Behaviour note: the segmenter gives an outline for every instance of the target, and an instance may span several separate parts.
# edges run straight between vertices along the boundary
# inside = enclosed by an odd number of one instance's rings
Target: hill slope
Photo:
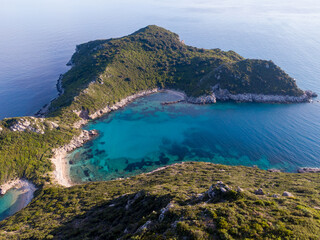
[[[294,79],[289,76],[271,61],[245,59],[233,51],[224,52],[219,49],[213,49],[209,50],[188,46],[181,42],[178,35],[160,27],[152,25],[142,29],[128,36],[117,39],[99,40],[79,45],[70,62],[73,66],[71,70],[62,77],[62,85],[65,93],[52,104],[51,110],[59,109],[71,105],[71,109],[78,110],[82,108],[92,113],[98,110],[140,90],[152,89],[156,87],[163,88],[171,88],[184,91],[189,96],[195,97],[212,93],[212,87],[218,84],[223,89],[228,89],[231,94],[253,93],[257,94],[301,96],[304,92],[297,87]]]
[[[59,79],[58,86],[61,95],[51,103],[45,120],[26,117],[6,119],[0,122],[0,183],[16,178],[25,177],[38,184],[50,181],[50,177],[46,175],[52,168],[49,158],[53,155],[52,149],[65,145],[76,135],[81,132],[74,127],[75,123],[91,114],[111,106],[122,99],[143,90],[158,88],[171,88],[184,91],[189,96],[197,96],[211,94],[214,86],[223,89],[227,89],[230,94],[252,93],[297,96],[305,96],[304,92],[298,88],[294,80],[273,63],[269,61],[245,59],[233,51],[224,52],[219,49],[206,50],[188,46],[180,41],[178,35],[160,27],[152,25],[142,29],[130,35],[118,39],[98,40],[79,45],[70,62],[73,67]]]
[[[217,165],[206,163],[185,163],[173,165],[151,174],[143,174],[129,179],[85,184],[72,187],[68,189],[53,187],[43,189],[28,207],[6,220],[0,223],[0,238],[7,239],[246,239],[318,239],[320,232],[320,173],[295,174],[268,172],[254,168]],[[259,188],[263,188],[264,195],[258,195],[254,192]],[[293,196],[282,196],[284,191],[290,192]],[[218,180],[224,182],[217,185]],[[242,192],[237,188],[242,187]]]

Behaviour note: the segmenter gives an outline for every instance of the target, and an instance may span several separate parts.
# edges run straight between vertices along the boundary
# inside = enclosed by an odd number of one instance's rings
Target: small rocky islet
[[[24,117],[5,119],[0,122],[0,182],[4,183],[17,178],[30,179],[38,188],[34,199],[27,207],[0,223],[0,239],[76,239],[87,237],[129,239],[135,238],[144,239],[158,238],[209,239],[214,238],[283,239],[302,238],[316,239],[320,232],[320,204],[319,193],[316,186],[320,184],[318,170],[309,168],[300,169],[303,175],[264,171],[254,168],[237,167],[200,163],[177,164],[149,174],[144,174],[127,179],[105,182],[89,183],[68,188],[63,188],[57,184],[68,186],[69,182],[61,178],[65,161],[63,155],[96,136],[98,132],[79,129],[87,122],[122,107],[136,98],[164,89],[174,89],[184,93],[186,101],[198,104],[214,103],[220,101],[283,103],[309,102],[317,95],[311,91],[302,91],[293,79],[271,61],[246,59],[232,51],[225,52],[218,49],[208,50],[185,45],[178,35],[160,27],[151,25],[123,38],[92,41],[78,46],[69,63],[72,67],[68,72],[60,77],[58,83],[59,96],[38,112],[36,117]],[[167,158],[163,157],[159,160],[165,164]]]

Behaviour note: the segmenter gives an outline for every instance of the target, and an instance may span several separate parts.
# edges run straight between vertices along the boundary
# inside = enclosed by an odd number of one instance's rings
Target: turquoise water
[[[10,216],[24,207],[25,201],[25,197],[23,196],[27,193],[23,193],[21,189],[12,189],[8,191],[4,196],[0,197],[0,221]]]
[[[72,180],[78,182],[105,180],[129,176],[150,171],[156,168],[173,163],[184,161],[201,161],[233,165],[257,166],[263,169],[276,168],[291,172],[296,171],[299,166],[320,166],[320,125],[316,118],[305,127],[305,121],[313,115],[306,115],[311,107],[316,111],[320,111],[320,104],[288,104],[220,103],[209,105],[196,105],[181,103],[165,106],[160,103],[164,101],[175,100],[177,96],[167,93],[158,93],[137,100],[123,108],[89,124],[85,129],[98,129],[100,136],[68,155]]]
[[[69,60],[77,44],[96,39],[125,36],[148,24],[157,24],[177,33],[189,45],[206,48],[220,48],[224,50],[234,50],[245,57],[271,59],[298,81],[299,87],[320,93],[320,4],[319,0],[248,0],[244,1],[232,0],[179,0],[175,1],[163,0],[120,0],[116,1],[94,0],[47,0],[12,0],[1,1],[0,14],[0,118],[32,114],[57,95],[55,84],[60,74],[68,70],[65,65]],[[71,169],[73,173],[79,172],[78,181],[110,178],[124,175],[121,168],[137,161],[141,162],[143,155],[158,160],[160,152],[168,154],[160,158],[162,162],[175,162],[175,158],[192,158],[193,154],[198,154],[203,159],[231,164],[258,165],[264,168],[276,166],[293,172],[297,166],[319,166],[320,109],[318,104],[281,105],[245,104],[220,104],[209,106],[191,106],[183,105],[167,106],[164,112],[153,109],[158,107],[156,101],[147,101],[149,114],[133,104],[122,110],[109,116],[102,122],[90,126],[101,130],[101,136],[93,143],[92,150],[78,160]],[[76,167],[81,161],[91,161],[86,172]],[[178,154],[169,150],[176,143]],[[0,208],[6,209],[5,204],[1,201]],[[131,174],[141,171],[136,168]],[[178,148],[186,145],[187,150]],[[194,145],[189,142],[193,137]]]

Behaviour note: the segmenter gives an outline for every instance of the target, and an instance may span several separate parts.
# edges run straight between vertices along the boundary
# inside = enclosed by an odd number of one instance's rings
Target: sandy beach
[[[53,172],[53,177],[57,184],[67,187],[74,185],[70,177],[70,173],[69,164],[67,160],[67,153],[72,151],[82,146],[86,142],[91,140],[98,135],[98,132],[94,130],[88,131],[82,130],[81,135],[73,137],[69,144],[53,150],[54,155],[51,160],[55,167],[55,169]],[[139,92],[133,95],[127,97],[123,99],[119,102],[110,107],[109,106],[94,113],[89,116],[87,116],[76,123],[74,125],[75,128],[79,128],[88,123],[89,120],[95,119],[101,117],[101,116],[110,112],[115,111],[125,106],[129,103],[136,99],[141,97],[146,96],[159,91],[158,89],[148,90]],[[80,112],[76,112],[80,116],[84,116]],[[183,93],[177,92],[181,97]],[[175,91],[167,90],[173,93]]]
[[[73,185],[69,174],[69,165],[66,158],[67,154],[67,151],[65,151],[62,149],[57,149],[56,148],[54,157],[51,160],[55,167],[55,169],[53,173],[54,177],[54,178],[58,184],[63,185],[61,186],[69,187]]]

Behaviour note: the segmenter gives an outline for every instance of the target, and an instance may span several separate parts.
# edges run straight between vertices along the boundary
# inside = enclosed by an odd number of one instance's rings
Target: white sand
[[[54,157],[51,160],[54,165],[55,165],[55,169],[53,173],[54,177],[54,178],[57,182],[59,184],[66,187],[69,187],[73,185],[69,174],[69,166],[66,157],[68,152],[62,149],[57,149],[56,148]]]

